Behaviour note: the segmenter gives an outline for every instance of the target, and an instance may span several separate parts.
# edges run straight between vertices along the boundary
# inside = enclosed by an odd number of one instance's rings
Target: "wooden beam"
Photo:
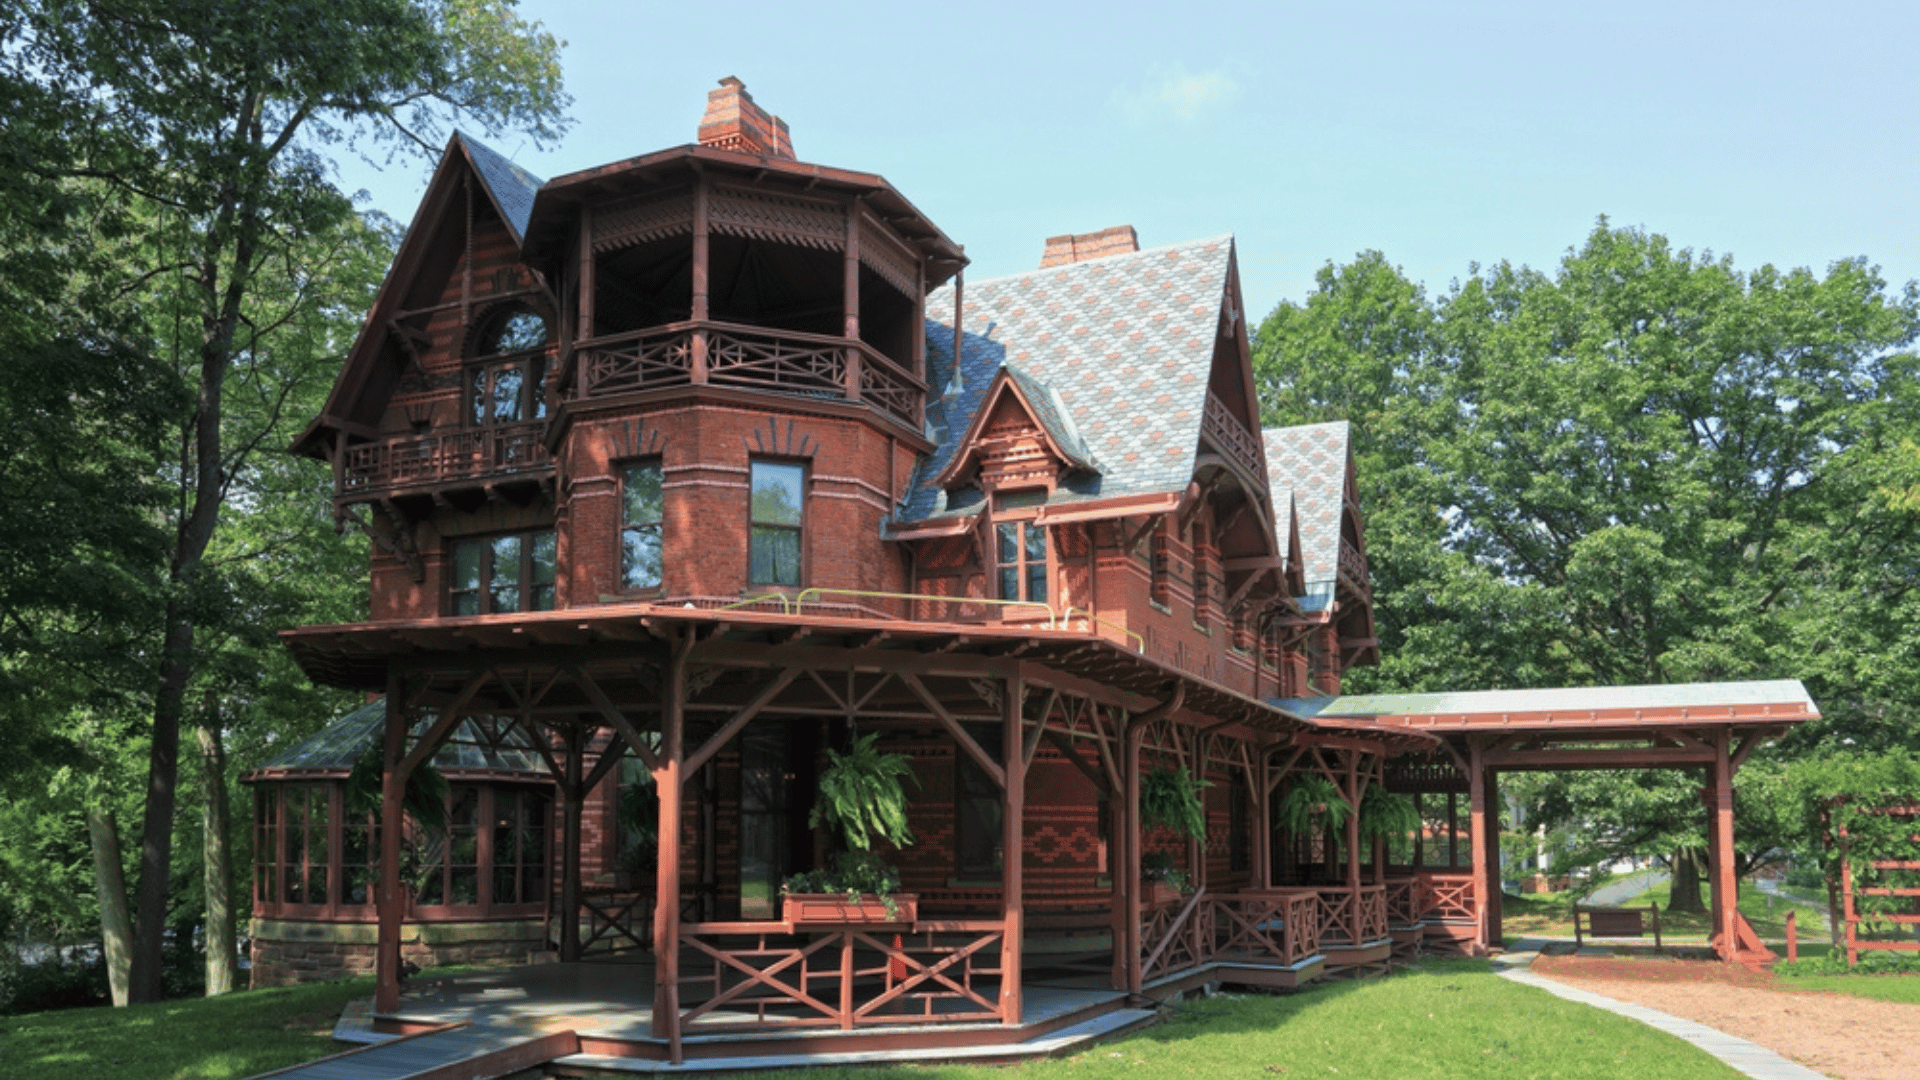
[[[1058,689],[1050,689],[1045,703],[1038,714],[1032,734],[1024,739],[1021,747],[1022,767],[1030,766],[1036,752],[1039,741],[1045,728],[1046,720],[1051,714],[1059,696]]]
[[[790,684],[800,674],[801,668],[786,668],[745,706],[731,718],[712,736],[692,754],[687,757],[683,775],[691,775],[697,772]]]
[[[1487,767],[1505,770],[1546,769],[1610,769],[1713,765],[1716,756],[1712,749],[1604,748],[1558,748],[1535,750],[1492,750],[1483,755]]]
[[[414,747],[402,760],[399,769],[402,783],[420,764],[436,752],[460,720],[462,712],[478,692],[493,676],[492,671],[483,671],[474,675],[450,703],[443,709],[435,722]]]
[[[568,669],[575,682],[611,727],[625,738],[630,748],[637,754],[650,770],[657,772],[660,767],[659,759],[647,745],[641,733],[586,672],[583,668],[570,664]]]
[[[897,677],[915,694],[959,745],[1003,791],[1007,783],[1007,772],[985,752],[951,713],[930,693],[917,676],[907,673],[895,673]]]

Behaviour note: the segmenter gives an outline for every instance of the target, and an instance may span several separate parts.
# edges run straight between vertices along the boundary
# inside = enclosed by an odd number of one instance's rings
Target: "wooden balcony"
[[[551,475],[553,466],[544,443],[546,420],[445,432],[402,436],[349,446],[336,466],[336,500],[349,501],[411,493],[427,493],[463,485],[478,485],[504,478],[535,481]]]
[[[1339,572],[1344,582],[1363,596],[1370,595],[1370,578],[1368,562],[1365,556],[1342,536],[1339,551]]]
[[[923,429],[925,385],[919,378],[864,342],[820,335],[715,322],[686,322],[579,342],[578,374],[572,396],[587,400],[678,386],[698,385],[727,386],[863,403],[917,433]]]
[[[1203,435],[1264,492],[1268,483],[1260,437],[1248,429],[1216,395],[1209,392],[1203,417]]]

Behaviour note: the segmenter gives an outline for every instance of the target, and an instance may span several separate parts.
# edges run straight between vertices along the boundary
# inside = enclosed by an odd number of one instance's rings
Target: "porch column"
[[[1002,708],[1004,788],[1003,793],[1002,884],[1003,937],[1001,951],[1000,1011],[1002,1024],[1016,1025],[1021,1022],[1023,997],[1021,968],[1023,937],[1024,794],[1026,762],[1022,728],[1024,681],[1015,675],[1003,683]]]
[[[1730,963],[1737,957],[1738,945],[1735,929],[1737,918],[1737,880],[1735,874],[1734,813],[1729,730],[1722,728],[1716,732],[1714,741],[1715,755],[1712,771],[1713,808],[1712,839],[1713,879],[1712,892],[1716,927],[1720,936],[1722,958]]]
[[[1347,849],[1346,885],[1348,890],[1348,939],[1355,946],[1362,944],[1361,925],[1361,838],[1359,812],[1363,791],[1358,766],[1361,753],[1357,750],[1348,749],[1344,754],[1346,758],[1346,791],[1351,803],[1351,811],[1347,816],[1345,845]]]
[[[1251,785],[1250,811],[1253,816],[1251,866],[1253,887],[1257,889],[1272,888],[1271,855],[1272,832],[1270,812],[1270,788],[1268,776],[1272,766],[1263,752],[1257,756],[1257,764],[1250,770],[1248,781]]]
[[[401,960],[401,924],[404,912],[404,894],[400,877],[402,832],[404,825],[403,797],[405,778],[400,771],[405,756],[404,675],[390,668],[386,686],[381,817],[379,822],[380,868],[378,883],[375,1013],[393,1013],[398,1007]]]
[[[563,836],[559,956],[564,963],[578,961],[581,954],[579,926],[582,845],[581,834],[583,813],[582,760],[585,748],[582,728],[572,724],[564,730],[564,776],[560,786],[563,803],[564,832]]]
[[[843,259],[843,336],[851,342],[858,342],[860,337],[859,303],[860,231],[864,200],[857,198],[847,209]],[[847,361],[844,372],[843,396],[849,400],[858,400],[861,396],[861,368],[863,360],[857,348],[849,348],[846,353]]]
[[[683,1058],[679,1020],[678,983],[681,810],[684,755],[683,735],[686,692],[685,678],[691,641],[684,635],[674,641],[662,680],[662,738],[653,773],[659,800],[657,843],[658,857],[653,935],[655,978],[652,1036],[667,1038],[671,1063],[681,1065]]]
[[[1124,729],[1121,770],[1123,787],[1121,802],[1124,809],[1123,856],[1120,871],[1125,888],[1124,913],[1124,942],[1115,943],[1122,947],[1126,968],[1126,988],[1132,993],[1141,993],[1144,983],[1141,950],[1141,868],[1142,846],[1139,805],[1141,783],[1140,770],[1140,754],[1146,731],[1146,724],[1136,717]]]
[[[1488,948],[1490,940],[1491,912],[1489,893],[1488,851],[1486,842],[1487,802],[1488,796],[1482,750],[1477,742],[1469,742],[1469,828],[1476,914],[1476,950],[1483,955]],[[1450,834],[1450,856],[1453,844]]]
[[[1488,811],[1486,823],[1490,882],[1489,897],[1489,947],[1502,947],[1504,938],[1503,915],[1502,859],[1500,847],[1501,803],[1498,791],[1498,772],[1489,768],[1485,783]]]

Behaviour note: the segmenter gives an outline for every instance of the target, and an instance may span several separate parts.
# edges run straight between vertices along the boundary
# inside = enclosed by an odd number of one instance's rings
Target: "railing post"
[[[690,365],[690,380],[695,385],[704,385],[707,381],[708,341],[706,325],[711,319],[709,293],[710,247],[709,238],[709,182],[703,177],[695,184],[692,230],[691,298],[691,320],[697,325],[692,334]]]

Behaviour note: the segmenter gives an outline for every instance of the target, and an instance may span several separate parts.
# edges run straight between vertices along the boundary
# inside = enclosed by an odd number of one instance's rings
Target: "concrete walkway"
[[[1668,880],[1668,874],[1665,870],[1650,869],[1631,873],[1598,888],[1583,903],[1597,907],[1618,906],[1638,895]]]
[[[1535,974],[1529,968],[1546,940],[1529,938],[1520,940],[1514,947],[1493,961],[1494,971],[1504,978],[1543,990],[1565,999],[1629,1017],[1682,1039],[1711,1054],[1753,1080],[1831,1080],[1827,1076],[1792,1061],[1753,1042],[1666,1013],[1578,989]]]

